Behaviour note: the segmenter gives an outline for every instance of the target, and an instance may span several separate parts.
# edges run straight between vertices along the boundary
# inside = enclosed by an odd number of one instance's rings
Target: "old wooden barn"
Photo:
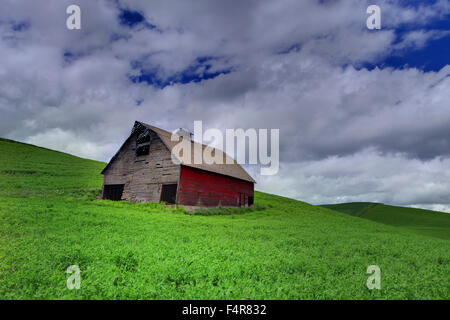
[[[163,201],[170,204],[178,204],[189,206],[209,207],[214,206],[248,206],[253,204],[254,194],[254,180],[236,161],[232,160],[233,164],[194,164],[194,161],[183,161],[182,157],[177,157],[179,164],[173,163],[171,154],[177,142],[171,141],[171,133],[147,124],[136,121],[130,135],[102,172],[104,176],[102,199],[125,200],[136,202],[158,202]],[[193,151],[200,146],[197,142],[191,141]],[[204,151],[205,145],[201,145],[200,149]]]

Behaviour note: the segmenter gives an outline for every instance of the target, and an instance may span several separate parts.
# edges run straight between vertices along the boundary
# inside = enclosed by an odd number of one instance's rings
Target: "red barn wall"
[[[244,206],[248,201],[248,197],[254,197],[254,184],[250,182],[202,170],[184,166],[181,166],[181,171],[178,189],[178,203],[182,205],[199,206]]]

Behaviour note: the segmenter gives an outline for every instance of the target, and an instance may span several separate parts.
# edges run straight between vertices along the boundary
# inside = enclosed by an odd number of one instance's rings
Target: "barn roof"
[[[174,154],[182,165],[220,174],[255,183],[255,181],[245,170],[242,166],[220,149],[213,149],[212,153],[219,152],[223,152],[223,164],[218,164],[214,163],[210,164],[205,163],[197,164],[194,163],[194,152],[200,149],[199,146],[201,146],[202,153],[208,146],[191,141],[191,159],[190,163],[185,163],[182,158],[175,153]],[[137,121],[136,122],[155,132],[170,151],[172,152],[173,148],[178,144],[178,141],[172,141],[171,139],[172,133],[162,129]],[[109,163],[102,172],[103,174],[109,165]],[[110,163],[114,161],[115,156],[111,159]],[[232,164],[227,164],[227,162],[232,162]]]

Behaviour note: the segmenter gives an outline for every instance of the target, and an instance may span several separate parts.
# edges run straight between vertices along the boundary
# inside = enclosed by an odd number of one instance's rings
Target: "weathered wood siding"
[[[248,197],[254,197],[254,184],[243,180],[206,171],[185,166],[181,166],[181,175],[178,190],[178,204],[193,206],[241,206],[248,202]]]
[[[173,184],[178,182],[180,170],[180,166],[173,163],[171,159],[171,153],[161,140],[157,135],[153,135],[150,145],[150,151],[148,155],[136,157],[135,151],[136,145],[136,139],[133,134],[125,143],[113,162],[112,161],[104,173],[104,184],[125,184],[122,199],[123,200],[145,202],[159,202],[161,193],[162,184]]]

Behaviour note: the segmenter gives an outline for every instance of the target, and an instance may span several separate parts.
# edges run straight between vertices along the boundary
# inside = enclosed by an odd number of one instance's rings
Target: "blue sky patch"
[[[366,62],[362,66],[370,70],[376,67],[381,68],[391,67],[396,69],[415,68],[422,70],[426,72],[431,71],[439,71],[448,64],[450,55],[450,34],[438,38],[428,40],[424,47],[411,47],[395,51],[377,63]],[[446,32],[450,30],[450,16],[447,16],[442,19],[436,19],[426,25],[404,24],[395,29],[396,38],[392,45],[396,45],[400,43],[408,33],[416,31],[431,32],[431,31]],[[414,6],[423,5],[424,1],[413,1],[407,5]],[[429,1],[426,3],[432,3],[436,1]]]
[[[148,84],[162,89],[167,86],[178,83],[185,84],[193,82],[195,83],[214,78],[222,74],[227,74],[231,72],[231,69],[216,70],[212,71],[212,67],[211,62],[217,58],[212,57],[199,57],[188,67],[182,71],[172,75],[164,79],[159,76],[157,67],[151,70],[142,69],[142,63],[138,61],[133,61],[131,64],[132,68],[140,71],[140,75],[132,75],[128,78],[134,83],[140,83],[144,82]]]
[[[120,22],[122,25],[126,25],[130,27],[132,27],[136,25],[145,21],[144,16],[140,13],[136,11],[128,10],[121,10],[120,14],[119,15]]]
[[[436,0],[399,0],[399,4],[403,7],[412,7],[417,8],[421,6],[426,6],[433,5],[438,1]]]
[[[126,9],[120,9],[119,20],[120,20],[120,24],[125,25],[131,28],[140,25],[150,29],[156,29],[156,26],[150,23],[145,19],[144,15],[137,11],[130,10]]]
[[[84,56],[84,54],[80,53],[74,53],[70,51],[66,50],[63,54],[63,59],[66,64],[71,64],[80,58]]]
[[[24,31],[30,28],[30,23],[25,21],[26,22],[22,21],[23,22],[12,22],[11,25],[11,29],[14,31],[19,32]]]
[[[395,54],[388,57],[382,62],[382,65],[399,69],[410,67],[418,68],[426,72],[431,71],[438,71],[448,64],[448,62],[450,55],[450,35],[438,39],[430,41],[423,49],[408,50],[401,54],[397,55]]]

